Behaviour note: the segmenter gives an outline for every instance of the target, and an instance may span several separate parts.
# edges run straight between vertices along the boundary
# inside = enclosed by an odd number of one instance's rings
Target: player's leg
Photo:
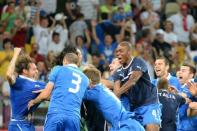
[[[138,118],[140,116],[142,119],[141,124],[145,127],[146,131],[159,131],[161,123],[161,108],[160,104],[150,104],[152,105],[143,106],[137,109],[135,110],[137,111],[135,111],[138,116],[139,114]]]
[[[60,131],[64,130],[64,125],[61,117],[56,114],[53,115],[49,114],[51,115],[47,115],[45,122],[44,129],[44,131],[55,131],[59,130]]]

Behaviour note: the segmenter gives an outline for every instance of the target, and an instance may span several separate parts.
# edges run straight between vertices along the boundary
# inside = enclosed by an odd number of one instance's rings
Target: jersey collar
[[[27,77],[23,75],[19,75],[20,78],[26,79],[30,81],[36,82],[34,79]]]
[[[68,64],[64,66],[69,66],[77,68],[79,67],[75,64]]]

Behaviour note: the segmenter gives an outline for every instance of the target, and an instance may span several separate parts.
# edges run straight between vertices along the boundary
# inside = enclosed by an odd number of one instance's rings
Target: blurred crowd
[[[0,103],[0,127],[7,127],[10,112],[9,91],[9,85],[5,78],[7,68],[13,54],[13,47],[20,47],[24,49],[23,51],[31,56],[37,65],[39,73],[38,79],[47,82],[47,76],[53,65],[57,55],[62,51],[65,45],[70,44],[76,45],[78,49],[83,53],[82,66],[88,64],[92,64],[100,70],[103,78],[108,78],[110,74],[109,65],[115,57],[116,49],[119,42],[124,41],[130,41],[132,48],[132,55],[142,57],[146,60],[150,75],[152,79],[156,78],[154,67],[154,63],[157,56],[165,56],[169,61],[169,71],[172,75],[176,75],[183,63],[191,63],[197,66],[197,1],[195,0],[39,0],[1,0],[0,3],[0,89],[1,93],[0,98],[2,100]],[[42,105],[43,108],[48,105]]]

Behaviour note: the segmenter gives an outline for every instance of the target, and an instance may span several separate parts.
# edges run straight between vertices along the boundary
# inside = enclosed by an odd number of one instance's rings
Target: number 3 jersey
[[[82,100],[84,96],[84,94],[89,84],[89,81],[85,74],[77,68],[77,66],[73,64],[68,64],[70,65],[62,66],[55,66],[52,70],[49,76],[49,82],[52,82],[54,85],[53,90],[51,94],[51,97],[49,106],[48,110],[48,114],[56,114],[63,113],[67,115],[74,116],[80,118],[80,111]]]

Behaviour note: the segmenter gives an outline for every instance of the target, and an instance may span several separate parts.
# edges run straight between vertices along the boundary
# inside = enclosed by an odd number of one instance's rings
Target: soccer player
[[[192,101],[189,105],[187,104],[182,105],[179,110],[179,122],[177,127],[177,131],[195,131],[197,128],[197,116],[192,117],[188,117],[188,113],[187,112],[188,108],[192,106],[197,100],[195,96],[190,92],[186,84],[189,82],[193,82],[194,81],[193,79],[195,76],[196,72],[196,68],[192,65],[188,63],[187,64],[183,64],[180,68],[179,75],[178,73],[178,78],[180,82],[182,85],[180,89],[181,94],[183,94]]]
[[[130,117],[132,117],[132,114],[126,111],[122,105],[119,99],[115,96],[113,92],[110,91],[110,90],[100,83],[101,79],[101,75],[100,71],[95,68],[89,67],[91,68],[86,68],[83,72],[86,74],[90,81],[89,89],[86,92],[84,96],[84,99],[91,101],[95,104],[96,108],[101,112],[103,116],[111,126],[110,131],[144,131],[144,129],[140,124],[140,123]]]
[[[119,97],[124,94],[128,94],[130,101],[131,110],[134,111],[142,125],[145,126],[147,131],[158,131],[161,120],[160,117],[161,113],[160,104],[158,104],[158,99],[157,88],[153,85],[151,83],[146,64],[144,60],[140,58],[131,56],[131,47],[129,42],[120,42],[117,48],[117,57],[119,60],[122,66],[116,70],[116,71],[113,76],[115,82],[114,93]]]
[[[177,94],[171,93],[168,89],[170,88],[168,82],[169,81],[165,78],[160,78],[162,79],[159,79],[157,86],[159,90],[159,100],[162,105],[162,121],[160,131],[176,131],[177,129],[177,124],[176,126],[177,118],[177,113],[178,109],[181,105],[185,104],[186,100],[181,96]]]
[[[167,79],[170,86],[177,90],[178,93],[181,87],[181,85],[178,79],[170,74],[169,72],[168,74],[169,66],[169,61],[164,57],[158,57],[157,59],[156,57],[154,68],[157,78],[158,79],[154,79],[152,82],[156,87],[157,85],[157,81],[158,83],[159,78],[165,78]]]
[[[28,56],[20,56],[21,49],[19,48],[14,48],[14,54],[7,71],[7,79],[10,85],[11,89],[10,98],[11,100],[12,114],[8,128],[9,131],[23,131],[21,130],[28,131],[35,131],[35,127],[34,127],[32,122],[31,121],[31,115],[32,113],[38,105],[34,105],[36,106],[30,109],[32,110],[28,110],[27,106],[29,101],[35,98],[36,98],[37,94],[31,92],[36,91],[43,89],[45,87],[45,83],[36,81],[35,79],[38,72],[36,65],[33,62]]]
[[[76,54],[72,53],[67,53],[64,57],[63,62],[63,66],[55,66],[52,70],[49,76],[49,81],[46,87],[40,95],[35,99],[29,102],[29,107],[38,103],[46,99],[51,96],[47,115],[46,122],[44,128],[44,130],[49,131],[61,131],[59,130],[68,131],[79,131],[80,129],[80,110],[83,96],[89,84],[89,81],[87,77],[81,72],[77,66],[78,62],[79,62],[79,58]]]

